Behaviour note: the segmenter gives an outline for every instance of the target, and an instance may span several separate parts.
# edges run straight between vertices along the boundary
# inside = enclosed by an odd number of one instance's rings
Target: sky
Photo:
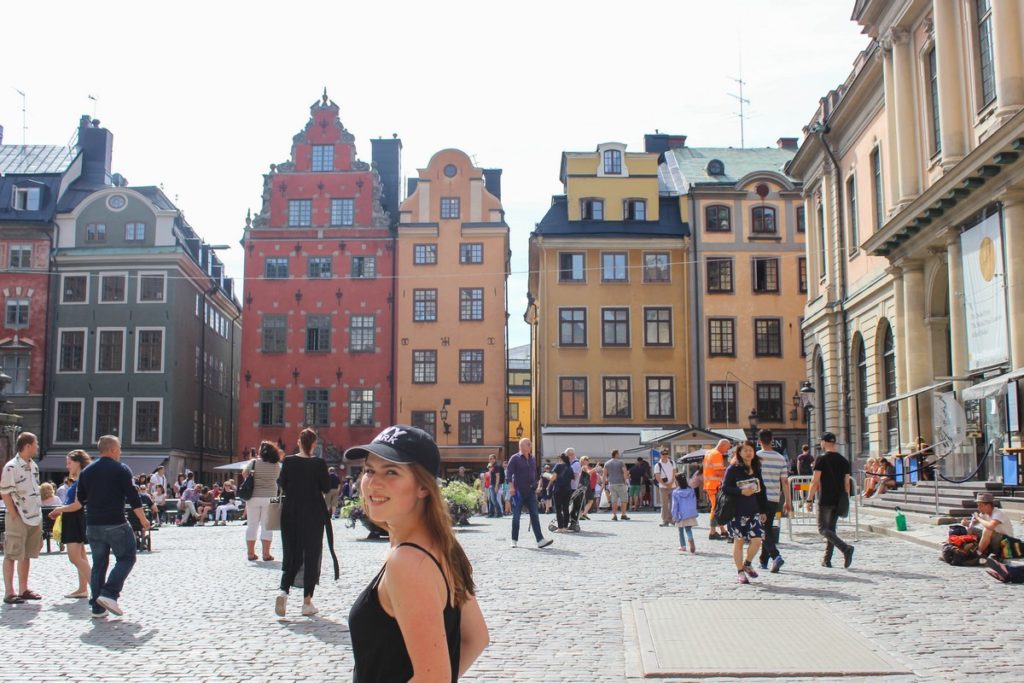
[[[403,141],[402,176],[412,176],[440,149],[455,147],[466,151],[479,167],[503,169],[502,201],[511,230],[510,345],[527,344],[530,333],[522,318],[526,303],[528,237],[561,187],[558,176],[561,152],[594,150],[601,142],[616,141],[642,152],[644,133],[685,134],[693,147],[741,146],[737,78],[744,80],[746,147],[774,146],[778,137],[799,137],[822,96],[845,80],[868,39],[850,19],[855,0],[552,0],[407,2],[398,0],[273,3],[256,0],[145,2],[51,0],[45,3],[20,3],[3,11],[5,29],[1,49],[6,66],[0,77],[0,118],[6,144],[22,143],[24,97],[28,144],[65,144],[73,137],[80,115],[93,115],[114,134],[113,169],[134,185],[161,185],[207,242],[233,245],[220,253],[231,276],[241,276],[243,253],[239,243],[247,209],[260,209],[263,172],[289,158],[292,137],[306,125],[310,106],[324,91],[339,105],[342,122],[356,138],[358,157],[370,161],[370,138],[398,135]]]

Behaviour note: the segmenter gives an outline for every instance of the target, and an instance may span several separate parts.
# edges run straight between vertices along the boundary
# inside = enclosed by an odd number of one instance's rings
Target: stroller
[[[579,519],[586,500],[587,488],[585,485],[580,485],[572,492],[569,502],[569,523],[568,528],[574,532],[580,532],[580,528]],[[552,519],[548,526],[550,532],[554,532],[557,528],[557,519]]]

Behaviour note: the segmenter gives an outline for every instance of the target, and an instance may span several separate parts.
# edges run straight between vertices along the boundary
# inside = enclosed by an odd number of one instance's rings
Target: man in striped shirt
[[[777,573],[784,563],[783,559],[778,549],[775,522],[776,514],[780,508],[780,493],[784,494],[784,504],[781,509],[787,514],[791,509],[791,495],[788,479],[788,464],[784,456],[774,450],[772,430],[761,429],[758,435],[761,450],[757,453],[761,459],[762,474],[768,499],[767,522],[764,526],[764,537],[760,555],[760,565],[762,569],[770,569],[771,573]]]

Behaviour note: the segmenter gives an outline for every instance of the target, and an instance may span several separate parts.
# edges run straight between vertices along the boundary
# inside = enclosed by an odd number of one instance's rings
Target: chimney
[[[82,152],[84,161],[82,177],[88,184],[110,186],[111,182],[112,145],[113,137],[109,131],[100,127],[100,122],[85,115],[81,117],[78,135],[78,145]]]
[[[645,134],[644,138],[645,146],[645,152],[661,154],[670,150],[685,147],[687,135],[678,135],[664,134],[657,131],[653,134]]]
[[[502,169],[483,169],[485,187],[489,193],[493,195],[500,200],[501,198],[501,181]]]
[[[398,224],[401,184],[401,156],[402,144],[396,133],[391,139],[380,138],[371,140],[372,150],[372,161],[381,180],[383,188],[382,205],[389,215],[390,227],[394,227]]]
[[[780,137],[777,141],[777,145],[779,149],[791,151],[796,151],[798,147],[797,143],[798,139],[794,137]]]

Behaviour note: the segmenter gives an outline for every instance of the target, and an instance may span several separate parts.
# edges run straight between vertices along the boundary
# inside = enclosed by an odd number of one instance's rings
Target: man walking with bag
[[[815,462],[813,476],[808,494],[809,500],[814,500],[815,494],[821,491],[817,506],[817,519],[819,534],[826,539],[826,550],[821,565],[830,568],[834,548],[838,548],[844,557],[844,568],[850,568],[855,547],[846,543],[836,534],[836,527],[840,516],[844,516],[840,508],[844,502],[848,506],[851,483],[851,465],[838,451],[836,445],[836,435],[826,431],[821,438],[821,446],[823,453]]]

